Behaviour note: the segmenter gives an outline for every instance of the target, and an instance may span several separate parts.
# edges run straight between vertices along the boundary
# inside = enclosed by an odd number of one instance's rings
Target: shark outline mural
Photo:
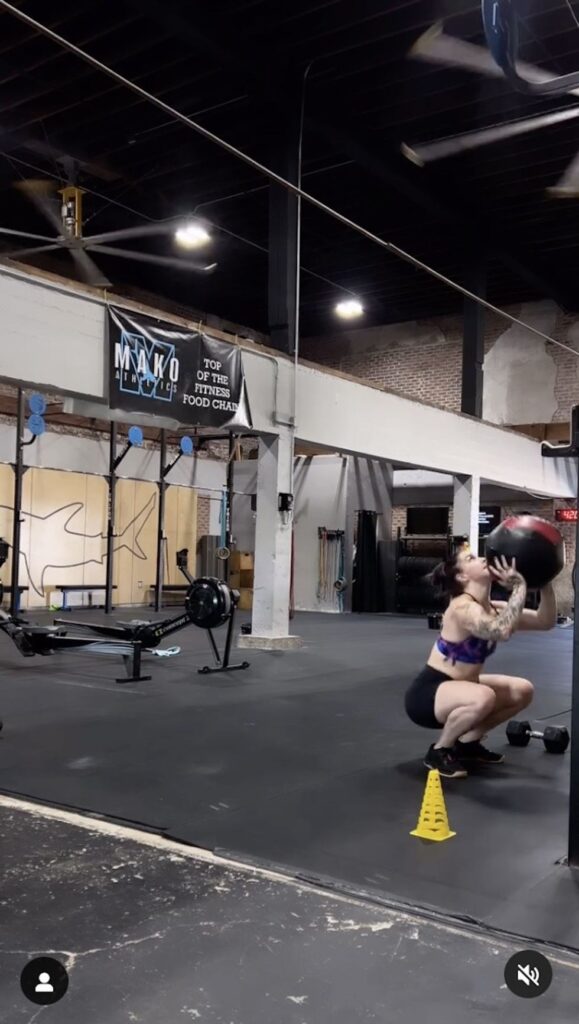
[[[26,551],[20,553],[30,585],[39,597],[45,597],[45,577],[48,569],[65,570],[92,564],[102,566],[106,558],[107,537],[103,532],[87,533],[69,528],[71,524],[85,508],[85,502],[74,501],[61,506],[42,516],[23,510],[21,514],[24,522],[30,521],[46,523],[53,537],[57,526],[67,535],[67,551],[75,544],[73,538],[83,539],[83,546],[90,541],[101,546],[97,557],[90,557],[75,561],[47,561],[38,574],[33,574]],[[114,551],[128,550],[134,558],[144,561],[148,558],[138,541],[157,504],[157,496],[154,492],[143,506],[124,528],[118,531],[115,538]],[[123,540],[136,525],[133,544]],[[47,542],[39,545],[47,551],[47,559],[52,548],[48,537]],[[13,514],[13,506],[0,504],[0,510]]]

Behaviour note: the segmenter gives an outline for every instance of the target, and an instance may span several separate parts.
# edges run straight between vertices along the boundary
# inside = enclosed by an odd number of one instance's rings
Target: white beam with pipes
[[[297,378],[297,439],[338,451],[460,476],[476,474],[487,481],[550,497],[573,497],[576,493],[576,468],[572,461],[542,459],[540,443],[516,433],[459,414],[446,411],[371,386],[339,374],[306,364],[299,367]],[[102,404],[104,417],[107,409],[107,363],[104,298],[95,290],[58,279],[2,266],[0,270],[0,305],[4,311],[0,344],[0,376],[7,380]],[[243,361],[254,430],[266,434],[279,434],[291,418],[293,407],[293,362],[256,345],[243,351]],[[178,318],[150,309],[148,314],[179,322]],[[116,298],[119,304],[142,307]]]

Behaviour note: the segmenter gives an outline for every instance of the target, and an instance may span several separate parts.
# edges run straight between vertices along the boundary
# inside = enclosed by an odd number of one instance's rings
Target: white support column
[[[279,493],[290,493],[291,481],[290,463],[291,451],[291,434],[286,430],[277,435],[261,437],[259,443],[257,483],[257,508],[255,542],[254,593],[251,634],[239,636],[238,646],[265,649],[288,649],[303,645],[300,638],[289,635],[289,622],[292,530],[293,515],[279,511]]]
[[[478,554],[479,540],[480,481],[480,476],[455,476],[454,481],[454,502],[453,525],[453,535],[457,536],[464,535],[468,536],[471,550],[474,554]]]

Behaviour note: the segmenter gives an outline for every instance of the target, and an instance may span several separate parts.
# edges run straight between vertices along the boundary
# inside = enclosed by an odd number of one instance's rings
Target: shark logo
[[[122,330],[120,341],[115,343],[114,364],[115,375],[120,391],[141,397],[171,402],[179,377],[179,361],[177,357],[175,344],[158,340],[152,340],[142,335]]]
[[[87,534],[74,527],[75,523],[80,527],[82,523],[81,513],[85,510],[84,502],[71,502],[43,516],[21,512],[24,528],[28,525],[33,532],[33,541],[35,550],[47,553],[46,557],[50,559],[50,553],[63,548],[63,560],[53,558],[40,569],[37,577],[33,572],[26,553],[21,550],[21,555],[31,587],[41,597],[45,596],[45,576],[51,570],[70,569],[92,564],[101,566],[105,564],[107,543],[105,533]],[[144,506],[116,537],[114,551],[128,550],[134,558],[145,561],[147,557],[139,542],[140,535],[156,507],[156,497],[154,493]],[[1,509],[13,512],[12,506],[0,505]],[[134,528],[134,539],[131,545],[128,536]]]

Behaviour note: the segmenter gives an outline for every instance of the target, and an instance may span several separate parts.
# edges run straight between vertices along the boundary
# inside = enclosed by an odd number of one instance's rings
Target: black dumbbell
[[[428,621],[428,628],[431,630],[440,630],[442,627],[442,622],[443,618],[442,614],[436,613],[432,613],[427,615]]]
[[[533,738],[542,740],[548,753],[563,754],[569,745],[570,737],[568,730],[564,727],[549,726],[542,732],[533,730],[530,722],[513,720],[508,724],[506,732],[509,743],[514,746],[521,747],[526,747]]]

